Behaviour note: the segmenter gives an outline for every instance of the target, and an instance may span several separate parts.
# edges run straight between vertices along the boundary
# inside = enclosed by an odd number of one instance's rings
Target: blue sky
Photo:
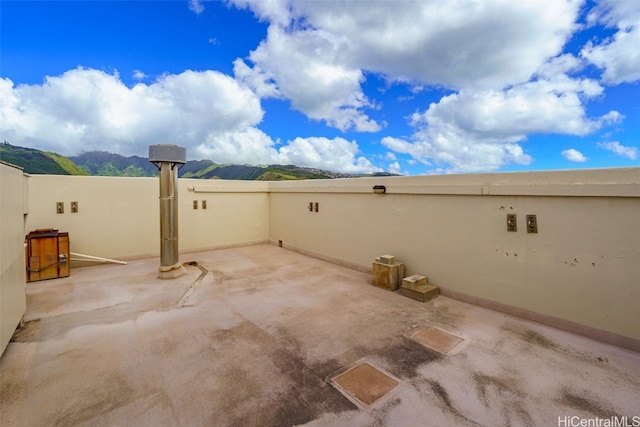
[[[1,1],[0,9],[0,138],[13,144],[72,155],[95,149],[145,157],[150,144],[169,143],[186,146],[189,159],[209,159],[219,163],[265,164],[282,163],[347,172],[386,171],[411,175],[430,174],[638,166],[640,162],[640,3],[636,0],[567,1],[559,0],[470,0],[448,1],[372,0],[83,1]]]

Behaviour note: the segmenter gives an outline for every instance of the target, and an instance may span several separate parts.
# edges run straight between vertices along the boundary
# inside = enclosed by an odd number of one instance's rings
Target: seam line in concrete
[[[178,306],[183,307],[187,302],[189,298],[196,288],[202,281],[209,272],[210,271],[197,262],[193,261],[191,262],[187,262],[183,265],[190,265],[195,266],[201,270],[201,274],[195,280],[184,293],[177,303]]]

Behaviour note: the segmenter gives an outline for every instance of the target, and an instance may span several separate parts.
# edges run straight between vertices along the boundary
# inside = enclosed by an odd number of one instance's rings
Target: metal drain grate
[[[438,352],[445,354],[448,353],[465,339],[434,327],[428,327],[413,335],[412,338],[416,341]]]
[[[364,362],[340,375],[336,376],[333,380],[340,388],[368,406],[378,400],[397,386],[399,382],[375,367],[368,363]]]

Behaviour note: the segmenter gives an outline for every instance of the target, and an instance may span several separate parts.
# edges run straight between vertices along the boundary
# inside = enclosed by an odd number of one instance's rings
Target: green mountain
[[[38,150],[13,146],[5,142],[0,144],[0,160],[23,167],[25,172],[34,174],[75,175],[118,176],[137,177],[148,176],[157,176],[158,172],[156,166],[149,162],[147,158],[136,156],[125,157],[117,154],[101,151],[85,152],[78,156],[73,156],[68,158],[55,153],[43,152]],[[385,173],[363,174],[348,174],[332,172],[313,168],[308,168],[291,165],[271,165],[261,166],[218,164],[208,160],[187,161],[179,170],[179,177],[207,179],[250,180],[274,181],[310,179],[323,179],[368,176],[387,176],[392,174]]]
[[[104,176],[126,176],[130,177],[151,176],[157,175],[157,168],[146,159],[138,156],[125,157],[120,155],[102,151],[84,152],[78,156],[73,156],[68,158],[91,175]]]
[[[52,159],[66,171],[71,175],[89,175],[89,173],[75,164],[73,161],[68,158],[52,152],[44,152],[45,155]]]
[[[55,153],[49,152],[45,152],[38,150],[10,145],[5,141],[0,144],[0,160],[23,168],[24,172],[31,174],[77,175],[88,175],[88,173],[80,168],[72,161],[67,158]]]
[[[189,161],[179,169],[178,177],[205,179],[250,180],[261,180],[272,181],[310,179],[324,179],[366,176],[385,176],[392,175],[386,173],[364,174],[349,174],[332,172],[313,168],[308,168],[291,165],[270,165],[262,166],[218,164],[210,160],[194,160]],[[84,153],[78,156],[70,157],[72,161],[92,175],[115,176],[157,176],[157,168],[145,158],[137,156],[126,157],[116,154],[98,151]]]
[[[209,160],[197,160],[195,161],[189,161],[179,169],[179,176],[187,178],[200,178],[214,169],[220,166]]]

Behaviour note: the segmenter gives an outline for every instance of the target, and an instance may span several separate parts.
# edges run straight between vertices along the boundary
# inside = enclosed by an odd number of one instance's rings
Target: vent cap
[[[149,162],[155,163],[160,162],[164,162],[179,163],[186,164],[186,148],[171,144],[159,144],[155,145],[149,145]]]

